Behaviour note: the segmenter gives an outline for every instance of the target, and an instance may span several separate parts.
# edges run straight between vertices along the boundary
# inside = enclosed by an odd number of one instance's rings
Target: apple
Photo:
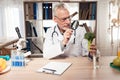
[[[120,67],[120,57],[116,57],[113,61],[113,65]]]

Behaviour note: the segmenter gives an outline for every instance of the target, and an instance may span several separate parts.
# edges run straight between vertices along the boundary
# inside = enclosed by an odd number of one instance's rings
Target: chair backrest
[[[15,27],[15,31],[16,31],[19,38],[23,38],[22,37],[20,33],[20,31],[18,27]]]

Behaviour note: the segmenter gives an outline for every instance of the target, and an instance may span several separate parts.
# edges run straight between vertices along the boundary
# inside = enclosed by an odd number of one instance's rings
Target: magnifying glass
[[[79,25],[79,24],[78,20],[74,20],[71,24],[71,29],[74,30],[74,39],[73,43],[75,44],[76,31],[76,30]]]
[[[71,24],[71,29],[76,30],[79,25],[79,24],[78,20],[74,20]],[[79,13],[77,12],[75,12],[71,15],[69,16],[72,18],[77,14]]]
[[[71,24],[71,29],[76,30],[79,25],[79,24],[78,20],[74,20]]]

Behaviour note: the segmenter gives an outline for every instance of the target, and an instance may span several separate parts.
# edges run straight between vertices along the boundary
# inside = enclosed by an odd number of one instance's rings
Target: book
[[[32,37],[32,29],[31,22],[30,21],[26,21],[25,25],[26,27],[26,37]]]
[[[92,4],[91,2],[89,9],[89,21],[91,19],[92,11]]]
[[[52,3],[44,3],[42,4],[43,10],[43,19],[52,19]]]
[[[38,37],[37,32],[35,27],[33,25],[33,30],[35,37]]]
[[[33,16],[36,21],[37,17],[37,6],[38,8],[37,3],[33,3]]]
[[[30,3],[28,5],[28,15],[29,19],[34,19],[34,17],[33,16],[34,14],[33,11],[34,13],[33,9],[33,5],[34,4]]]
[[[32,44],[31,39],[26,39],[27,41],[26,45],[26,49],[27,51],[31,51],[31,44],[32,46],[31,42]]]
[[[92,7],[91,16],[91,20],[97,19],[96,18],[96,3],[92,3]]]
[[[79,12],[80,16],[80,19],[83,20],[87,20],[89,15],[89,3],[85,2],[81,2],[79,5],[80,9],[79,7],[80,14]]]
[[[60,75],[64,73],[62,72],[64,72],[70,67],[72,63],[68,62],[50,62],[48,63],[44,66],[37,70],[37,72],[47,73],[52,74]]]

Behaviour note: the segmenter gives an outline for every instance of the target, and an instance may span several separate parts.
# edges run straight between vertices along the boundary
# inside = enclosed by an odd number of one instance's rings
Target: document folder
[[[52,74],[60,75],[71,66],[72,63],[66,62],[49,62],[49,63],[37,70],[37,72],[40,72]]]

